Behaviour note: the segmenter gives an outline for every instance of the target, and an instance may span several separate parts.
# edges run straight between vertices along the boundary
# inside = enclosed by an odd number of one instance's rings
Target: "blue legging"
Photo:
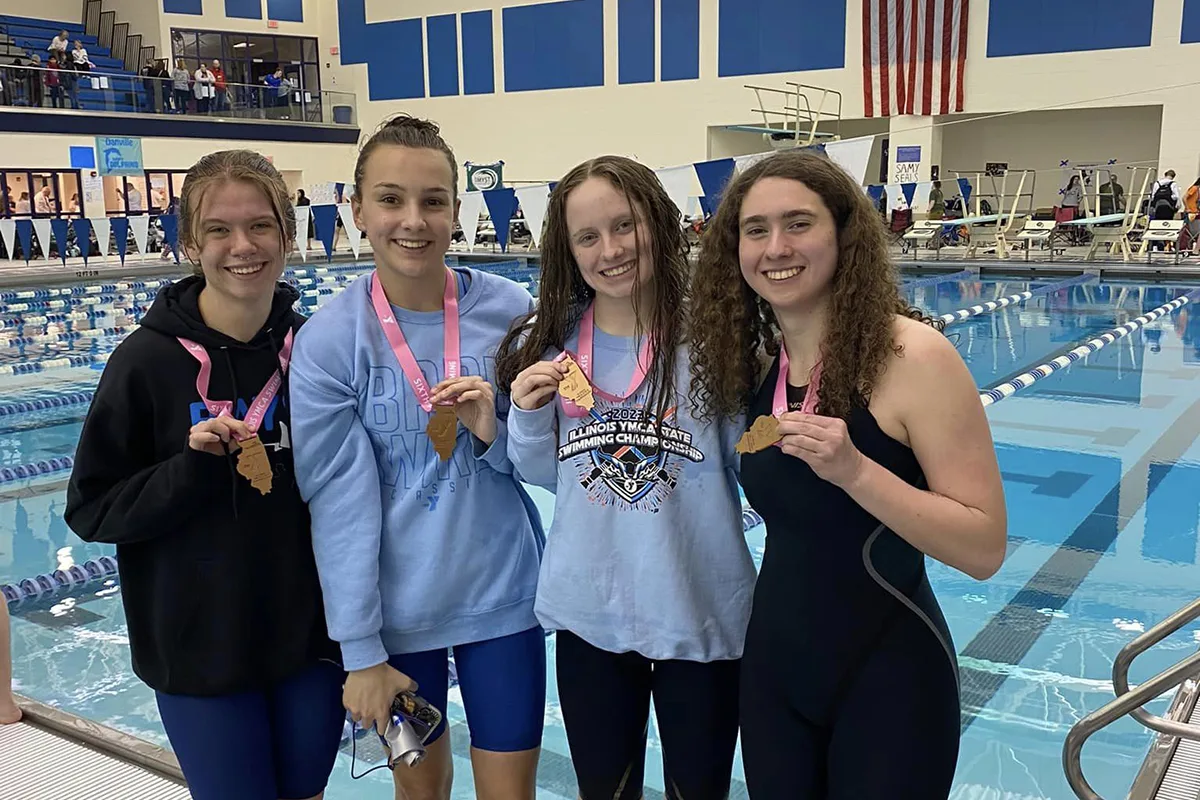
[[[343,669],[329,662],[320,662],[266,690],[211,697],[157,694],[157,701],[163,723],[194,800],[300,800],[323,792],[335,761],[346,715],[342,704]]]

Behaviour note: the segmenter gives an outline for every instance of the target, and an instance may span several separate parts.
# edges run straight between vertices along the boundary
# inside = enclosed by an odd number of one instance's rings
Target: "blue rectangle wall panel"
[[[458,40],[457,19],[454,14],[426,17],[426,29],[430,96],[455,96],[459,94],[458,53]]]
[[[1058,0],[1048,3],[1043,0],[990,0],[987,39],[987,57],[995,57],[1076,52],[1150,46],[1154,0]]]
[[[661,5],[660,80],[667,81],[699,79],[699,0],[660,0]]]
[[[604,76],[603,0],[563,0],[565,1],[504,8],[502,14],[504,46],[504,90],[508,92],[603,86]]]
[[[618,39],[618,82],[624,84],[655,82],[654,60],[655,52],[655,0],[617,0]]]
[[[495,93],[494,71],[493,24],[492,12],[487,10],[461,14],[461,29],[463,76],[463,91],[466,95]]]
[[[1200,0],[1184,0],[1181,34],[1181,43],[1200,43]]]
[[[303,0],[267,0],[267,17],[272,20],[298,22],[304,22],[303,5]],[[330,0],[318,0],[318,2],[327,2]]]
[[[224,0],[225,15],[227,18],[246,19],[262,19],[262,0]]]
[[[197,15],[203,15],[203,7],[202,0],[163,0],[163,13],[171,13]]]
[[[718,0],[718,75],[722,77],[841,68],[845,66],[846,2],[823,0]]]
[[[371,24],[370,34],[376,43],[387,42],[387,48],[373,47],[368,54],[368,91],[370,101],[425,98],[425,85],[423,55],[423,26],[420,18]]]

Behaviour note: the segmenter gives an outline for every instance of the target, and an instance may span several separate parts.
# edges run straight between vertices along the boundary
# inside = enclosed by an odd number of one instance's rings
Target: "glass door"
[[[57,216],[62,208],[61,199],[59,195],[57,176],[56,172],[30,172],[32,194],[32,208],[34,216],[46,217]]]

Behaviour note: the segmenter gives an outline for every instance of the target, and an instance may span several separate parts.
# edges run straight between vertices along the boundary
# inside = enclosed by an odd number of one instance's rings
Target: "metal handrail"
[[[1138,707],[1191,677],[1200,675],[1200,651],[1141,684],[1137,689],[1117,698],[1076,723],[1069,731],[1064,742],[1062,761],[1065,775],[1070,786],[1080,800],[1104,800],[1089,784],[1083,774],[1081,760],[1082,747],[1093,734],[1117,720],[1129,714],[1131,710]]]
[[[1197,599],[1131,641],[1118,654],[1113,663],[1113,682],[1116,695],[1121,696],[1129,694],[1128,673],[1133,660],[1152,646],[1200,617],[1200,599]],[[1183,723],[1152,714],[1139,706],[1131,710],[1131,715],[1145,726],[1160,733],[1200,741],[1200,726]]]
[[[1149,713],[1142,708],[1144,704],[1191,677],[1200,675],[1200,651],[1194,654],[1141,684],[1133,691],[1128,686],[1128,669],[1136,657],[1181,628],[1200,617],[1200,598],[1179,610],[1134,639],[1119,652],[1113,664],[1113,682],[1117,698],[1080,720],[1068,732],[1063,748],[1063,767],[1069,785],[1080,800],[1104,800],[1090,786],[1082,773],[1081,755],[1083,746],[1092,735],[1122,717],[1130,715],[1147,727],[1167,735],[1200,741],[1200,727],[1163,718]]]

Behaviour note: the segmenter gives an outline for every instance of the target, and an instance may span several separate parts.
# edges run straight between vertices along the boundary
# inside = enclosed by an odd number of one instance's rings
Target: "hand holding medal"
[[[540,361],[521,371],[513,382],[511,388],[511,396],[514,405],[521,410],[532,411],[545,406],[560,390],[560,386],[567,374],[567,367],[564,363],[564,355],[553,361]]]
[[[788,412],[787,393],[787,382],[790,363],[785,346],[781,347],[778,370],[771,415],[760,415],[738,441],[734,450],[740,454],[755,453],[780,443],[787,431],[781,429],[780,422],[792,412]],[[810,415],[814,413],[817,405],[820,374],[819,364],[812,372],[804,400],[798,415]]]
[[[428,431],[435,448],[445,461],[450,455],[442,455],[444,448],[439,448],[439,437],[452,453],[459,420],[473,435],[486,445],[490,445],[496,438],[495,390],[491,384],[479,376],[463,376],[443,381],[434,387],[431,400],[434,405]],[[449,428],[448,435],[444,428]]]

